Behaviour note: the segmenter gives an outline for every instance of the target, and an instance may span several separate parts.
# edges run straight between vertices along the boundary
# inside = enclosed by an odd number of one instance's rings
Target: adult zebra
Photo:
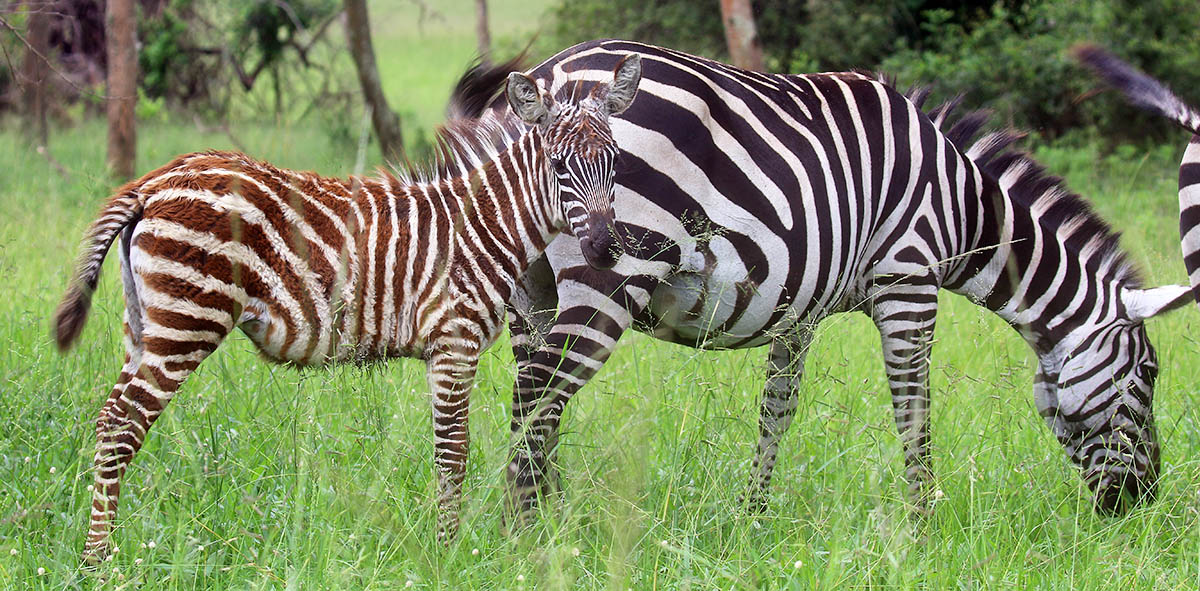
[[[621,60],[593,93],[555,100],[522,74],[508,76],[507,101],[525,124],[491,117],[451,123],[439,136],[441,157],[434,171],[411,168],[398,177],[335,179],[277,168],[235,153],[211,152],[184,155],[117,190],[89,229],[77,270],[55,316],[55,339],[65,351],[81,333],[106,252],[118,235],[125,304],[125,365],[99,414],[91,522],[82,558],[92,566],[107,558],[122,476],[154,423],[188,377],[236,327],[241,328],[267,360],[301,366],[413,357],[424,359],[431,390],[440,538],[455,533],[468,449],[468,399],[480,355],[502,331],[505,308],[526,268],[558,233],[571,230],[586,240],[593,236],[588,220],[611,218],[613,163],[617,149],[609,129],[610,116],[621,112],[636,95],[640,66],[637,56]],[[561,169],[565,160],[587,171],[585,176]]]
[[[771,347],[748,499],[755,508],[764,505],[780,438],[795,414],[805,352],[814,326],[832,312],[858,309],[870,315],[882,335],[883,357],[904,452],[910,498],[924,508],[929,487],[928,408],[929,355],[940,287],[969,297],[1013,324],[1040,359],[1034,386],[1035,406],[1091,488],[1098,512],[1121,513],[1154,491],[1160,458],[1151,405],[1157,362],[1142,321],[1186,302],[1185,286],[1144,289],[1107,224],[1028,156],[1009,149],[1019,135],[1000,131],[969,143],[988,118],[982,112],[968,114],[946,132],[941,129],[954,104],[922,113],[923,91],[906,98],[882,80],[855,73],[777,75],[752,72],[665,48],[620,40],[600,40],[569,47],[528,72],[552,91],[598,79],[625,55],[640,54],[644,61],[640,100],[612,127],[621,151],[614,205],[625,255],[587,256],[588,261],[613,265],[609,271],[588,267],[577,241],[565,235],[553,242],[522,282],[526,297],[509,314],[517,365],[512,424],[514,451],[507,475],[512,503],[524,511],[558,481],[553,459],[563,405],[601,368],[621,335],[631,326],[664,340],[706,348]]]

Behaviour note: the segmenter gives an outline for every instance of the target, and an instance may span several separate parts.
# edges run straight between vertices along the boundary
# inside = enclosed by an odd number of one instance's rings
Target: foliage
[[[966,94],[966,106],[992,108],[1013,124],[1053,140],[1075,129],[1114,140],[1165,138],[1168,128],[1110,98],[1079,101],[1096,84],[1070,58],[1067,51],[1075,42],[1092,41],[1107,46],[1180,90],[1200,88],[1200,46],[1193,41],[1200,22],[1193,1],[1092,0],[1087,2],[1044,0],[954,1],[942,0],[828,0],[817,2],[758,0],[753,3],[769,70],[796,73],[826,70],[878,69],[898,76],[903,83],[932,83],[935,98]],[[561,46],[596,37],[630,38],[720,58],[725,54],[723,32],[716,8],[698,11],[691,0],[573,0],[560,2],[553,12],[551,43]]]
[[[1085,129],[1110,141],[1174,138],[1174,129],[1129,107],[1114,95],[1082,101],[1098,83],[1069,57],[1069,47],[1084,41],[1106,45],[1181,92],[1200,87],[1200,47],[1193,41],[1200,19],[1194,18],[1194,4],[1186,0],[1169,0],[1147,3],[1136,0],[1098,0],[1087,3],[1063,2],[1032,2],[1016,11],[997,6],[971,30],[953,22],[945,11],[933,11],[926,23],[930,41],[924,48],[902,47],[880,67],[904,80],[933,82],[938,95],[965,94],[967,105],[991,107],[1006,116],[1015,126],[1036,131],[1046,138],[1057,138],[1072,130]]]
[[[285,100],[312,100],[314,96],[283,94],[278,78],[285,71],[301,71],[314,68],[329,71],[324,64],[314,64],[308,55],[330,19],[339,11],[338,3],[333,0],[239,0],[217,4],[187,0],[169,0],[157,15],[143,14],[140,24],[142,85],[148,96],[165,98],[175,104],[222,116],[228,114],[235,87],[250,93],[263,73],[270,73],[275,83],[273,90],[284,96],[275,97],[275,108],[280,109]]]

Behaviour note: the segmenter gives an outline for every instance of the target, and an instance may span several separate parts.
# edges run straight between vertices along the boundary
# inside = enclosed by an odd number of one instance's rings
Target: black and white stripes
[[[558,237],[521,285],[530,304],[514,308],[510,321],[518,366],[513,408],[514,458],[509,471],[514,502],[528,508],[536,492],[554,482],[553,453],[563,405],[601,368],[621,334],[632,326],[666,340],[710,349],[772,345],[749,500],[762,504],[780,436],[792,418],[810,329],[830,313],[858,310],[870,315],[881,332],[885,363],[914,502],[924,503],[929,481],[929,360],[939,288],[954,290],[998,313],[1025,337],[1038,356],[1037,407],[1095,492],[1097,509],[1118,512],[1151,491],[1159,467],[1151,401],[1155,359],[1142,320],[1179,304],[1182,287],[1143,290],[1109,227],[1028,156],[1009,149],[1018,135],[994,132],[972,142],[987,116],[972,112],[952,124],[954,104],[921,112],[922,92],[903,95],[882,80],[854,73],[775,75],[752,72],[660,47],[612,40],[588,42],[565,50],[529,72],[556,93],[582,80],[601,80],[621,56],[637,52],[644,62],[640,99],[611,129],[622,152],[617,167],[615,202],[619,239],[626,252],[610,272],[587,267],[574,238]],[[556,318],[536,311],[558,309]]]

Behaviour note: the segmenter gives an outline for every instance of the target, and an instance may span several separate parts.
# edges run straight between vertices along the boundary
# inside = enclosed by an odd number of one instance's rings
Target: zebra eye
[[[551,158],[550,162],[553,169],[555,173],[562,175],[567,173],[567,169],[565,164],[562,159],[555,158]]]

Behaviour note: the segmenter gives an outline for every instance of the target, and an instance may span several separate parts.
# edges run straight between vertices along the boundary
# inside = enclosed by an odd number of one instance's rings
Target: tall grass
[[[103,173],[103,125],[91,123],[54,133],[50,150],[70,173],[66,179],[11,132],[0,133],[0,387],[0,587],[18,589],[93,587],[136,589],[398,589],[614,589],[895,588],[1196,589],[1200,584],[1200,415],[1197,405],[1199,313],[1192,307],[1149,324],[1162,367],[1155,401],[1165,464],[1158,500],[1120,519],[1097,517],[1082,483],[1032,407],[1033,357],[1019,337],[1000,320],[956,296],[943,296],[933,360],[934,463],[942,496],[930,518],[918,523],[904,511],[902,463],[875,331],[863,315],[840,315],[824,322],[811,349],[798,417],[783,442],[769,511],[749,516],[735,506],[749,473],[764,366],[764,351],[700,352],[629,333],[605,368],[568,408],[562,443],[566,495],[524,530],[504,536],[502,472],[508,447],[508,407],[514,367],[505,342],[488,350],[472,400],[472,443],[463,530],[447,548],[437,543],[429,401],[419,361],[301,372],[261,362],[244,336],[234,336],[203,364],[157,423],[126,476],[108,582],[83,579],[76,569],[87,522],[95,414],[120,369],[120,289],[114,262],[107,265],[81,344],[67,357],[54,352],[47,322],[66,281],[79,236],[113,185]],[[1154,284],[1181,281],[1173,181],[1179,148],[1103,155],[1093,148],[1043,149],[1043,159],[1125,233],[1124,243]],[[320,129],[243,126],[238,135],[252,154],[286,166],[343,174],[354,167],[355,155],[329,143]],[[228,137],[161,122],[140,128],[138,165],[145,170],[193,149],[230,147]],[[398,48],[383,76],[394,80],[405,59]],[[460,33],[445,49],[474,41]]]

